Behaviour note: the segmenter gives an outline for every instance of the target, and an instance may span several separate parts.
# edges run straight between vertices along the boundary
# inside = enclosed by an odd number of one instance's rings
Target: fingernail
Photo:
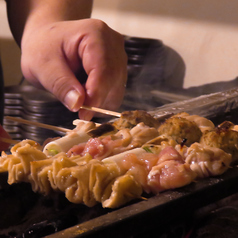
[[[79,110],[79,107],[77,107],[77,104],[81,95],[78,91],[74,90],[70,90],[72,91],[69,91],[66,95],[64,99],[64,103],[67,108],[68,106],[68,109],[75,112]]]

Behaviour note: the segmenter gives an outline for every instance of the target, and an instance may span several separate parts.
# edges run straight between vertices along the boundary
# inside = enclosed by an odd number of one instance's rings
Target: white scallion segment
[[[63,137],[54,141],[49,142],[45,147],[44,146],[43,152],[48,155],[52,155],[62,152],[67,152],[75,145],[88,141],[91,138],[86,132],[78,134],[77,132]],[[53,151],[53,154],[52,153]]]
[[[75,119],[72,124],[76,126],[78,125],[78,124],[83,122],[84,123],[88,123],[88,121],[80,119]],[[100,126],[102,124],[96,123],[95,124],[96,126]]]
[[[95,124],[92,122],[86,122],[81,120],[80,119],[78,124],[77,122],[77,127],[76,131],[75,129],[65,135],[65,136],[50,142],[44,146],[43,152],[47,155],[54,155],[61,152],[67,152],[75,145],[77,145],[81,143],[86,142],[91,138],[87,133],[89,130],[95,127]]]
[[[127,154],[132,153],[136,155],[138,155],[142,153],[146,153],[146,151],[144,149],[140,148],[136,148],[128,151],[125,151],[119,154],[111,156],[102,160],[103,163],[117,163],[121,161],[123,158],[124,160],[124,156]]]

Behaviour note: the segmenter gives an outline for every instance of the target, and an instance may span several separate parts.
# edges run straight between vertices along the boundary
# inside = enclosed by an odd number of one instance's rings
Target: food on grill
[[[54,155],[60,152],[66,152],[70,150],[73,146],[78,144],[87,142],[91,138],[99,137],[103,136],[116,134],[115,139],[119,133],[123,134],[120,130],[124,130],[124,134],[129,132],[131,130],[132,135],[134,138],[136,133],[140,133],[141,127],[146,126],[146,128],[150,128],[150,135],[148,132],[148,136],[152,138],[155,136],[153,131],[160,125],[160,120],[156,119],[146,112],[137,110],[137,111],[126,112],[122,113],[122,117],[118,119],[112,123],[107,123],[100,125],[96,125],[95,123],[78,120],[73,121],[75,125],[76,123],[76,128],[69,132],[63,137],[52,141],[46,144],[44,148],[44,153],[50,155]],[[141,146],[139,142],[138,146]],[[136,129],[132,128],[136,127]],[[143,139],[146,140],[146,138]]]
[[[115,134],[104,136],[97,138],[90,138],[87,142],[76,145],[71,148],[67,153],[69,156],[74,155],[78,155],[78,154],[82,156],[88,153],[94,158],[101,160],[106,157],[120,153],[124,151],[130,150],[134,148],[140,147],[148,141],[155,137],[159,135],[158,131],[155,128],[146,126],[143,122],[141,122],[131,129],[126,128],[122,129]]]
[[[73,203],[83,203],[91,207],[100,201],[104,207],[114,208],[120,206],[133,199],[141,197],[143,190],[149,193],[157,191],[158,185],[154,183],[155,179],[155,173],[151,174],[150,171],[155,168],[153,171],[158,171],[156,166],[161,163],[165,166],[164,170],[167,170],[165,162],[177,161],[178,159],[173,156],[169,153],[167,153],[168,158],[160,160],[160,155],[149,153],[142,149],[136,148],[137,152],[132,151],[128,153],[117,155],[117,158],[111,157],[101,161],[94,159],[88,154],[84,156],[71,156],[70,158],[63,152],[49,158],[40,149],[39,145],[33,141],[25,140],[11,148],[11,155],[3,154],[1,158],[1,171],[8,171],[9,175],[8,183],[25,182],[30,182],[34,191],[45,194],[49,194],[51,190],[59,190],[65,193],[66,198]],[[192,182],[195,175],[187,165],[185,170],[177,169],[173,167],[168,168],[174,172],[164,176],[164,172],[161,173],[160,183],[164,184],[162,190],[179,187],[183,186]],[[180,165],[184,164],[180,157]],[[187,177],[184,182],[184,177]]]
[[[137,110],[133,111],[126,111],[122,113],[121,112],[121,117],[114,122],[113,125],[119,130],[124,128],[128,128],[130,129],[137,125],[138,123],[142,122],[146,125],[150,127],[158,128],[160,124],[160,120],[157,119],[153,117],[148,113],[144,111],[140,110]]]
[[[214,123],[210,120],[206,118],[196,115],[191,115],[185,112],[181,112],[183,113],[179,113],[171,117],[181,117],[193,122],[195,122],[201,131],[202,133],[208,130],[208,131],[214,129],[215,127]]]
[[[171,136],[177,143],[181,144],[185,138],[186,140],[185,144],[188,146],[195,142],[199,141],[202,134],[201,130],[199,128],[196,123],[185,118],[181,117],[175,117],[175,116],[166,120],[158,129],[160,135],[164,135]]]
[[[31,183],[33,191],[48,194],[53,190],[64,192],[67,199],[73,203],[83,203],[88,206],[93,206],[97,203],[102,203],[102,207],[116,208],[136,198],[141,198],[143,193],[158,193],[165,190],[181,187],[191,183],[196,179],[223,174],[228,169],[235,154],[234,150],[237,144],[238,133],[232,123],[226,123],[215,128],[212,122],[199,116],[183,113],[170,117],[162,123],[145,114],[145,122],[137,122],[138,115],[144,115],[138,111],[134,113],[125,113],[128,117],[113,123],[111,129],[107,129],[93,136],[88,135],[91,130],[98,130],[93,122],[77,122],[76,128],[65,136],[46,144],[43,150],[41,146],[32,140],[25,140],[12,147],[10,156],[3,152],[0,161],[0,172],[8,171],[8,180],[9,184],[20,182],[27,182]],[[222,138],[228,145],[221,144],[218,138]]]
[[[148,175],[148,184],[154,194],[158,193],[165,190],[177,188],[184,186],[193,182],[196,175],[190,168],[189,164],[186,164],[183,157],[171,146],[167,146],[161,151],[158,156],[159,158],[155,166],[153,166]]]
[[[115,126],[111,123],[105,123],[101,125],[100,125],[95,128],[92,129],[87,132],[88,135],[94,138],[95,137],[97,137],[108,134],[113,134],[117,132],[117,130]]]
[[[193,143],[190,147],[183,146],[182,149],[177,147],[179,152],[183,151],[182,153],[185,159],[185,162],[190,165],[190,168],[197,174],[196,178],[205,178],[205,177],[221,175],[222,174],[229,168],[232,161],[232,157],[231,154],[227,153],[221,149],[219,148],[207,146],[196,142],[197,143]]]
[[[69,157],[63,152],[49,158],[40,149],[40,145],[33,141],[29,140],[24,140],[11,148],[11,156],[3,153],[0,162],[0,172],[8,171],[8,182],[9,184],[21,182],[30,182],[32,186],[33,191],[48,194],[53,190],[65,192],[65,195],[68,200],[74,203],[83,203],[88,206],[92,206],[99,202],[104,206],[105,201],[108,207],[116,207],[130,200],[141,196],[142,190],[141,186],[129,175],[122,173],[118,167],[111,163],[104,163],[94,159],[88,154],[84,157],[78,156]]]
[[[219,148],[232,155],[232,158],[233,162],[237,161],[238,157],[238,131],[234,130],[235,126],[230,122],[224,122],[212,130],[204,132],[201,138],[200,143],[205,146],[206,145],[207,146]]]
[[[44,149],[44,153],[46,153],[48,155],[54,155],[60,152],[66,152],[73,146],[82,142],[85,142],[91,138],[91,136],[86,133],[96,127],[95,123],[91,122],[78,121],[77,125],[76,125],[75,129],[74,129],[66,134],[66,136],[59,138],[50,142],[45,145]]]

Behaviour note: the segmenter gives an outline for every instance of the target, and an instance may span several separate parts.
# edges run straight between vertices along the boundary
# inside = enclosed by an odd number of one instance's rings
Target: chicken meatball
[[[215,147],[219,148],[232,155],[232,161],[238,161],[238,131],[232,130],[230,126],[226,127],[224,123],[222,123],[224,124],[219,126],[213,130],[209,131],[206,131],[202,136],[200,142],[202,145],[206,145],[211,147]]]
[[[188,146],[195,142],[199,142],[202,135],[202,133],[196,123],[185,118],[179,117],[171,117],[166,120],[158,129],[160,135],[164,135],[171,136],[176,142],[180,144],[182,143]]]
[[[113,125],[119,130],[121,129],[128,128],[130,129],[137,125],[138,123],[143,122],[144,122],[144,124],[150,127],[153,127],[158,128],[159,124],[160,126],[160,121],[152,116],[148,113],[146,111],[140,110],[136,110],[134,111],[126,111],[122,113],[120,118],[114,121]]]

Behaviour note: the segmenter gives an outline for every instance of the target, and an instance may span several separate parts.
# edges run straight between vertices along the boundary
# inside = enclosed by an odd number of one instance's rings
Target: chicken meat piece
[[[179,149],[177,144],[176,148],[180,154],[182,152],[184,159],[185,157],[185,162],[189,164],[191,169],[192,170],[197,173],[197,178],[203,178],[207,177],[220,175],[222,174],[230,168],[230,163],[231,165],[232,158],[231,154],[227,153],[219,148],[211,147],[202,145],[199,143],[195,143],[188,147],[183,146],[181,151],[181,147]]]
[[[196,174],[195,172],[191,170],[189,164],[185,163],[183,157],[178,153],[176,149],[171,146],[168,146],[160,152],[158,156],[159,158],[156,165],[152,167],[147,177],[147,182],[151,191],[155,194],[165,190],[178,188],[189,184],[194,181]]]
[[[238,158],[238,131],[233,130],[231,126],[227,122],[223,122],[222,124],[217,127],[213,130],[209,131],[206,131],[202,136],[200,140],[200,143],[207,146],[219,148],[232,155],[232,162],[237,162]]]
[[[153,138],[158,136],[158,132],[156,128],[146,126],[143,122],[141,122],[131,129],[125,128],[119,131],[115,134],[110,135],[97,138],[92,138],[87,141],[73,146],[67,153],[69,157],[73,155],[79,155],[83,156],[88,152],[92,157],[96,159],[101,160],[109,156],[121,153],[121,152],[131,150],[131,149],[140,147],[148,141]]]

